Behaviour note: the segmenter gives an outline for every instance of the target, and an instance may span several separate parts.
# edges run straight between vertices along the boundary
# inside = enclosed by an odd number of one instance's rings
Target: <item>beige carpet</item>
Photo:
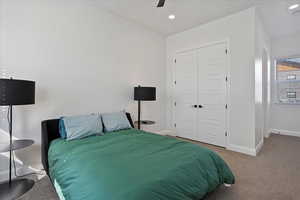
[[[236,176],[236,184],[229,188],[221,187],[204,199],[207,200],[300,200],[300,138],[276,135],[272,135],[270,138],[265,140],[265,144],[261,152],[257,157],[253,157],[225,150],[224,149],[208,145],[204,145],[220,154],[228,163]],[[21,200],[57,200],[58,198],[47,177],[45,177],[36,183],[36,184],[32,191],[25,195]]]
[[[206,145],[220,154],[228,163],[236,176],[236,184],[229,189],[222,187],[209,196],[206,200],[276,200],[300,200],[300,138],[287,136],[273,135],[270,138],[265,140],[265,143],[261,151],[257,157],[252,157]]]

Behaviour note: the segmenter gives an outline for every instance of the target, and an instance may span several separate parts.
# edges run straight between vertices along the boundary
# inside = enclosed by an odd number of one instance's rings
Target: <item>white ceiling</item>
[[[165,35],[168,35],[186,30],[190,28],[194,27],[239,11],[246,9],[252,6],[257,6],[261,12],[266,29],[268,31],[272,38],[276,38],[287,35],[300,33],[300,14],[294,15],[289,14],[287,7],[296,1],[300,2],[300,0],[166,0],[165,7],[163,8],[156,8],[158,0],[97,0],[103,7],[120,16],[134,21],[150,28]],[[169,20],[167,16],[171,14],[175,14],[177,18],[173,21]]]

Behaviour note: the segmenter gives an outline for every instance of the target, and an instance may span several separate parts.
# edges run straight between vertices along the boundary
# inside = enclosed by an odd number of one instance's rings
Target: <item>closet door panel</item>
[[[197,137],[199,141],[216,145],[221,146],[225,146],[226,118],[226,85],[227,65],[226,44],[219,44],[199,49],[197,53],[198,63],[198,104],[202,106],[198,110],[198,133]]]
[[[194,140],[198,138],[196,137],[197,129],[197,108],[194,107],[194,105],[197,105],[197,51],[188,51],[190,52],[180,53],[176,55],[175,74],[175,82],[176,80],[175,89],[175,100],[174,104],[175,110],[175,117],[176,131],[178,136]]]

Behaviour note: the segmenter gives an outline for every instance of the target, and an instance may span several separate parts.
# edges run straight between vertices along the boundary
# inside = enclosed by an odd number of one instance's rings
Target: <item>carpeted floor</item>
[[[253,157],[225,150],[224,149],[208,145],[204,145],[220,154],[228,163],[236,176],[236,184],[229,188],[222,186],[214,192],[204,199],[207,200],[300,200],[300,138],[276,135],[272,135],[270,138],[265,140],[265,144],[261,152],[257,157]],[[36,183],[34,188],[19,200],[59,200],[50,182],[48,177],[45,177]]]

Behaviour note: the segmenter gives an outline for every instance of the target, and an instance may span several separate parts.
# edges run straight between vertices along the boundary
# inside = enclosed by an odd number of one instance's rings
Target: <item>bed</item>
[[[150,133],[134,129],[129,129],[105,134],[104,136],[93,136],[83,139],[68,142],[59,138],[58,127],[58,119],[42,121],[42,162],[45,169],[62,200],[133,200],[199,200],[222,184],[234,184],[234,175],[226,163],[214,152],[198,145],[173,138]],[[127,117],[132,127],[134,127],[129,113],[126,113]]]

